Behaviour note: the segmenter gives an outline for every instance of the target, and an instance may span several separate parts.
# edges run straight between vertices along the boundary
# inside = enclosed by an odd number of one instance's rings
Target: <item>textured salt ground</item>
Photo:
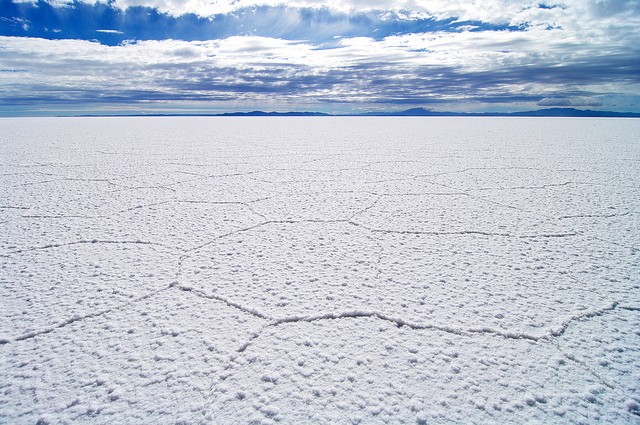
[[[112,309],[153,293],[167,286],[176,279],[177,261],[172,252],[162,247],[136,243],[87,242],[29,251],[3,259],[0,293],[0,308],[3,312],[4,323],[0,337],[5,340],[26,337],[32,334],[49,331],[58,326],[80,318]]]
[[[543,217],[531,214],[526,214],[516,209],[494,203],[490,203],[464,194],[431,194],[414,196],[402,195],[385,196],[354,220],[367,228],[382,232],[435,234],[466,234],[471,233],[521,237],[526,236],[560,236],[572,233],[571,229],[547,220]]]
[[[12,423],[229,423],[460,423],[635,423],[639,418],[638,334],[640,299],[639,156],[637,120],[559,119],[291,119],[123,118],[119,119],[7,119],[2,122],[0,169],[0,307],[0,421]]]
[[[252,210],[250,204],[240,203],[212,202],[201,200],[165,199],[157,202],[154,198],[145,200],[139,199],[131,203],[124,204],[127,200],[119,201],[115,207],[113,198],[110,198],[108,212],[95,217],[70,215],[56,213],[40,215],[24,214],[11,220],[12,225],[0,241],[0,252],[6,254],[17,251],[27,250],[31,247],[42,247],[64,243],[71,243],[79,240],[158,241],[165,245],[182,249],[188,249],[197,247],[216,237],[263,221],[264,217]],[[185,215],[191,219],[185,221]]]
[[[95,317],[73,323],[58,330],[3,347],[3,365],[7,378],[2,385],[3,397],[2,413],[4,417],[25,423],[43,419],[51,423],[73,422],[178,422],[182,419],[192,422],[203,417],[200,412],[211,404],[213,382],[225,371],[228,355],[243,343],[261,325],[260,320],[223,305],[212,306],[209,301],[193,296],[183,295],[174,289],[164,291],[154,296]]]
[[[215,243],[196,251],[183,263],[180,284],[186,288],[198,290],[206,294],[217,296],[245,306],[249,309],[262,311],[265,316],[279,318],[310,313],[324,314],[336,311],[356,310],[361,306],[370,306],[375,298],[377,250],[376,241],[355,227],[344,223],[303,223],[272,223],[225,239],[224,243]]]
[[[484,335],[460,336],[437,332],[423,332],[369,318],[353,320],[344,319],[283,325],[265,332],[234,360],[234,374],[224,380],[225,387],[233,390],[221,395],[209,414],[223,421],[236,418],[245,423],[265,416],[288,423],[315,421],[322,423],[339,422],[410,422],[425,423],[449,421],[486,423],[521,422],[534,423],[608,421],[615,422],[627,417],[634,402],[627,394],[637,392],[637,381],[633,375],[633,353],[637,353],[638,334],[620,335],[614,338],[605,337],[601,344],[616,338],[624,359],[609,355],[602,359],[614,359],[620,370],[608,370],[612,388],[603,383],[599,373],[584,372],[595,365],[598,356],[557,349],[553,344],[542,344],[524,340],[509,340]],[[637,315],[626,313],[622,316],[638,325]],[[593,332],[607,332],[596,324]]]

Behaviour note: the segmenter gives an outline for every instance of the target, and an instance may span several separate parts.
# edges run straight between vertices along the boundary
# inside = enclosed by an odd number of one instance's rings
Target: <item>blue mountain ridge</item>
[[[116,116],[238,116],[264,117],[295,116],[311,117],[344,116],[462,116],[495,117],[602,117],[625,118],[640,118],[640,113],[587,110],[572,108],[550,108],[530,111],[510,112],[457,112],[435,111],[423,108],[412,108],[401,111],[382,111],[359,113],[353,113],[335,114],[319,112],[301,112],[297,111],[279,112],[268,112],[259,110],[248,112],[204,113],[197,114],[181,113],[167,113],[131,114],[121,115]],[[108,116],[113,114],[84,114],[80,116]]]

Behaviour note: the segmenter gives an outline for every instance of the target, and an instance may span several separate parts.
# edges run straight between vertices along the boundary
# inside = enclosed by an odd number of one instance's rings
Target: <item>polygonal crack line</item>
[[[29,164],[18,164],[13,166],[20,168],[29,168],[48,167],[71,168],[75,168],[85,166],[80,164],[72,165],[74,164],[65,164],[58,162],[49,162],[43,163],[35,161]]]
[[[375,207],[382,198],[383,195],[378,195],[377,197],[371,204],[364,208],[354,213],[348,220],[349,222],[353,221],[356,217],[366,213],[366,212]]]
[[[360,163],[365,164],[366,167],[370,167],[376,164],[410,163],[419,163],[428,164],[424,161],[414,160],[400,160],[402,159],[394,160],[377,160],[375,161],[371,160],[367,160],[351,159],[352,162]]]
[[[142,176],[146,177],[159,176],[181,174],[187,174],[193,176],[197,176],[192,178],[176,181],[163,185],[155,185],[151,187],[163,188],[173,190],[170,186],[175,186],[179,184],[200,180],[208,176],[202,176],[196,173],[189,173],[182,171],[165,171],[167,172],[147,173]],[[115,186],[125,187],[130,187],[131,189],[142,188],[147,188],[150,186],[133,186],[131,187],[123,183],[128,180],[132,180],[138,177],[137,175],[135,176],[129,176],[117,177],[108,179],[108,183]]]
[[[522,339],[534,341],[548,341],[562,336],[573,322],[591,318],[598,317],[613,311],[618,307],[620,303],[616,301],[603,308],[574,315],[564,321],[556,328],[552,328],[541,334],[535,335],[522,332],[513,332],[494,329],[485,327],[479,328],[457,328],[441,325],[412,323],[402,318],[392,317],[378,311],[357,311],[338,313],[331,313],[315,316],[291,316],[275,320],[270,325],[277,326],[284,323],[301,322],[311,322],[330,319],[352,318],[365,317],[373,317],[393,323],[399,327],[406,326],[415,330],[436,330],[457,335],[480,334],[486,334],[498,336],[509,339]]]
[[[554,183],[546,184],[535,186],[516,186],[506,187],[502,186],[490,187],[474,188],[473,191],[487,191],[496,190],[500,191],[507,190],[505,191],[514,190],[543,190],[548,188],[557,187],[561,187],[570,185],[575,184],[580,184],[577,182],[568,181],[561,183]]]
[[[560,346],[557,340],[557,337],[562,336],[566,331],[570,323],[566,322],[561,326],[561,331],[558,336],[553,334],[554,338],[550,339],[551,344],[556,348],[559,353],[569,360],[577,364],[597,379],[597,380],[610,389],[625,397],[629,396],[621,390],[621,389],[610,383],[602,376],[585,362],[574,355],[574,354],[565,352]],[[613,302],[610,308],[605,308],[600,310],[579,315],[573,318],[572,321],[581,321],[589,318],[602,316],[608,313],[612,312],[616,309],[631,311],[640,311],[640,308],[620,305],[618,302]]]
[[[184,171],[180,170],[182,171],[174,171],[175,174],[182,174],[195,177],[195,178],[202,179],[208,177],[208,175],[194,172],[190,171]]]
[[[251,231],[258,228],[274,224],[293,224],[316,223],[344,223],[372,233],[427,235],[441,236],[456,235],[475,235],[505,237],[513,237],[526,239],[529,238],[551,238],[576,236],[573,232],[569,234],[550,234],[528,235],[514,235],[506,233],[495,233],[478,231],[440,232],[398,231],[370,228],[352,220],[345,220],[339,219],[337,220],[268,220],[245,228],[239,229],[220,235],[209,241],[196,247],[184,250],[186,258],[192,253],[205,247],[213,244],[217,241],[234,235]],[[381,262],[384,249],[377,239],[374,239],[380,248],[378,255],[376,279],[382,272],[379,266]]]
[[[591,215],[587,214],[581,215],[551,216],[528,210],[511,205],[505,204],[479,196],[473,195],[465,191],[461,194],[480,201],[497,205],[502,207],[516,210],[529,215],[535,213],[536,217],[543,217],[547,222],[556,225],[558,220],[573,218],[601,218],[609,218],[626,216],[632,214],[632,211],[627,211],[622,213],[608,214],[595,214]],[[623,245],[603,239],[599,239],[602,241],[633,249],[637,249],[638,248]],[[457,189],[445,184],[434,182],[431,183],[451,189]],[[577,231],[572,228],[569,229],[577,235],[584,235],[584,232]],[[554,185],[557,186],[562,186],[570,184],[578,184],[575,182],[566,182],[568,183]],[[504,188],[508,190],[512,188]],[[548,186],[555,186],[553,185],[545,185]]]
[[[175,200],[164,200],[166,201],[161,201],[153,203],[146,204],[142,204],[138,205],[118,211],[117,214],[120,214],[133,211],[140,209],[143,209],[162,205],[167,204],[174,201]]]
[[[313,156],[313,155],[317,156],[317,158],[309,159],[301,161],[299,162],[302,164],[307,164],[321,161],[326,159],[330,157],[338,157],[342,156],[341,154],[331,153],[332,154],[327,153],[325,156],[325,154],[315,153],[310,153],[309,156]],[[352,161],[355,162],[359,162],[357,161]]]
[[[619,308],[624,310],[631,311],[640,311],[640,307],[626,306],[619,306]]]
[[[303,196],[329,194],[352,194],[367,195],[375,197],[408,196],[443,196],[466,195],[466,193],[458,191],[454,192],[395,192],[393,193],[368,190],[356,190],[337,189],[333,190],[325,190],[306,192],[285,192],[272,196],[266,199],[281,196]],[[261,201],[259,199],[255,202]]]
[[[288,172],[298,172],[309,173],[324,174],[337,173],[351,171],[367,171],[366,167],[351,167],[331,169],[307,169],[297,168],[270,168],[252,172],[252,174],[272,173],[281,171]],[[257,177],[255,176],[250,176],[253,180],[261,181],[273,184],[284,184],[306,182],[327,182],[340,181],[340,179],[332,178],[317,178],[307,179],[285,180],[279,180],[275,181]],[[407,174],[389,171],[374,171],[383,174],[398,174],[405,175]]]
[[[176,284],[172,283],[164,287],[150,292],[142,296],[130,300],[113,307],[90,313],[83,315],[77,315],[58,323],[43,329],[29,332],[14,338],[13,340],[4,339],[0,339],[0,346],[13,342],[18,342],[34,338],[39,336],[48,334],[58,329],[60,329],[77,322],[105,315],[112,312],[120,311],[133,304],[143,301],[171,288]]]
[[[271,184],[277,184],[277,182],[271,180],[260,178],[253,176],[248,176],[249,179],[254,181]]]
[[[122,184],[118,184],[111,181],[108,181],[109,184],[117,187],[118,188],[109,191],[106,193],[115,193],[130,190],[156,189],[160,189],[170,191],[176,194],[177,190],[176,189],[163,185],[141,185],[131,186]]]
[[[177,285],[178,280],[182,272],[182,264],[186,256],[184,255],[179,258],[178,263],[175,280],[166,286],[150,292],[144,295],[130,300],[113,307],[84,315],[76,316],[39,331],[33,331],[14,338],[13,341],[17,342],[33,338],[37,336],[47,334],[76,322],[104,315],[115,311],[119,311],[131,305],[150,298],[160,293],[168,290]],[[11,340],[4,339],[0,339],[0,346],[11,342]]]
[[[190,293],[199,297],[224,303],[228,306],[255,317],[268,321],[261,330],[252,334],[249,340],[241,345],[236,351],[242,353],[250,346],[252,341],[259,337],[262,331],[269,327],[275,327],[290,323],[313,322],[341,319],[374,318],[392,323],[399,327],[405,327],[418,331],[422,330],[433,331],[438,331],[460,336],[470,336],[480,334],[488,335],[507,339],[524,340],[535,342],[552,342],[557,338],[562,337],[572,323],[604,315],[615,310],[620,305],[617,301],[606,307],[596,310],[574,315],[563,322],[557,327],[536,335],[523,332],[511,332],[486,327],[478,328],[458,328],[442,325],[413,323],[401,318],[393,317],[379,311],[356,310],[336,313],[328,313],[312,316],[289,316],[278,318],[272,317],[254,308],[245,306],[227,298],[215,295],[184,285],[173,285],[179,290]],[[634,310],[635,308],[621,307],[619,308]]]
[[[305,183],[319,183],[336,182],[340,182],[343,180],[339,178],[316,178],[314,179],[303,179],[285,180],[281,180],[273,182],[269,182],[271,183],[284,186],[292,184]]]
[[[444,175],[463,173],[470,171],[476,171],[491,170],[495,171],[506,170],[525,170],[536,171],[549,172],[554,170],[551,170],[535,167],[515,166],[510,167],[466,167],[462,169],[429,174],[419,175],[415,176],[420,178],[425,177],[434,177]]]
[[[529,189],[534,190],[566,186],[573,185],[592,186],[600,186],[604,187],[612,185],[609,182],[615,181],[615,177],[613,177],[602,183],[596,182],[580,181],[576,181],[572,180],[561,183],[552,183],[535,186],[521,186],[505,187],[501,186],[495,187],[491,187],[472,189],[477,191],[498,190],[527,190]],[[626,188],[637,189],[637,187],[632,185],[617,185],[616,187],[622,188]]]
[[[270,197],[260,198],[244,202],[245,201],[209,201],[205,200],[175,199],[170,199],[153,203],[139,205],[118,211],[118,213],[123,213],[141,209],[173,203],[178,204],[182,203],[189,204],[200,204],[223,205],[237,205],[242,206],[249,210],[249,211],[265,220],[268,220],[266,216],[256,211],[250,204],[272,198],[278,195],[268,196]]]
[[[24,210],[28,210],[32,207],[17,206],[9,205],[0,205],[0,209],[9,209]]]
[[[219,235],[206,242],[195,247],[191,248],[185,250],[186,253],[191,253],[199,250],[213,244],[217,241],[234,235],[250,231],[257,228],[264,226],[271,223],[270,221],[263,221],[265,222],[258,223],[254,225],[239,229],[234,230],[221,235]]]
[[[210,174],[202,175],[201,177],[172,183],[171,186],[177,186],[186,183],[211,179],[216,179],[228,177],[249,177],[256,174],[263,172],[262,170],[256,170],[254,171],[238,172],[219,174]]]
[[[612,390],[620,393],[621,391],[613,385],[611,384],[604,378],[583,361],[579,359],[574,355],[563,351],[559,344],[555,341],[551,341],[551,345],[564,357],[569,360],[577,364],[587,372],[597,379],[600,382],[607,387]]]
[[[70,181],[93,182],[103,182],[111,184],[110,179],[102,179],[82,178],[64,177],[53,179],[32,182],[22,183],[12,186],[13,188],[30,186],[49,183],[58,182]]]
[[[255,171],[235,172],[231,173],[213,174],[187,173],[196,176],[194,178],[175,182],[166,186],[171,186],[175,187],[180,185],[198,181],[205,181],[211,179],[217,179],[229,177],[247,177],[251,179],[260,180],[254,177],[255,173],[256,174],[262,173],[270,170],[253,170]],[[202,164],[204,165],[199,166],[212,166],[210,165]],[[263,181],[268,183],[272,183],[274,182]]]
[[[567,215],[555,217],[558,219],[564,219],[587,218],[605,218],[622,217],[627,216],[631,214],[631,211],[627,211],[622,213],[602,214],[589,214]]]
[[[287,193],[283,192],[277,191],[272,191],[273,195],[265,196],[245,201],[247,204],[251,204],[260,202],[272,199],[283,195]]]
[[[365,171],[367,166],[362,166],[360,167],[347,167],[327,169],[299,168],[301,167],[281,168],[268,168],[252,172],[255,174],[274,172],[293,172],[316,173],[333,173],[349,171]],[[386,173],[385,171],[380,173]]]
[[[367,206],[353,213],[349,218],[336,220],[337,221],[352,222],[357,217],[365,213],[369,210],[375,207],[384,196],[409,196],[432,195],[445,195],[440,193],[404,193],[400,194],[382,193],[369,191],[347,190],[325,190],[323,191],[305,192],[290,194],[292,193],[283,193],[260,199],[250,202],[252,203],[270,199],[281,196],[305,196],[323,194],[363,194],[376,197],[376,199]],[[266,220],[269,220],[265,216],[253,210],[252,211]],[[296,220],[299,222],[311,221],[320,222],[324,220]],[[462,195],[464,193],[447,193],[446,195],[451,195],[458,194]],[[326,220],[330,222],[335,221],[333,220]]]
[[[544,238],[555,238],[572,237],[579,234],[574,232],[562,233],[536,234],[526,235],[520,235],[508,233],[489,232],[478,230],[445,231],[422,231],[400,230],[381,229],[373,228],[353,220],[349,220],[348,223],[354,226],[376,233],[412,235],[442,236],[461,235],[476,235],[502,237],[527,239]]]
[[[594,310],[585,312],[571,316],[570,318],[564,321],[554,329],[549,330],[549,338],[557,338],[563,336],[573,322],[602,316],[613,311],[617,309],[620,303],[617,301],[613,301],[610,305],[597,310]]]
[[[266,216],[254,210],[254,209],[248,202],[234,201],[217,201],[195,200],[178,199],[174,200],[167,201],[175,203],[200,204],[221,205],[236,205],[241,206],[247,209],[252,213],[260,217],[267,222],[268,218]]]
[[[408,181],[412,180],[415,181],[418,177],[413,175],[400,173],[399,174],[405,175],[408,177],[393,178],[377,180],[369,180],[364,182],[364,184],[376,184],[392,182],[401,181]]]
[[[243,228],[234,230],[224,234],[216,236],[207,242],[192,248],[184,250],[189,253],[196,251],[213,244],[217,241],[234,235],[250,231],[262,227],[274,224],[294,224],[317,223],[327,223],[325,224],[340,223],[351,224],[350,220],[344,219],[326,220],[305,219],[301,220],[269,220]]]
[[[636,246],[623,244],[616,241],[590,235],[586,235],[585,232],[577,232],[581,235],[603,242],[620,247],[636,251],[640,251],[640,246]]]
[[[414,194],[381,194],[381,196],[418,196],[422,195],[437,196],[466,196],[472,199],[510,209],[516,210],[530,215],[533,212],[518,207],[502,203],[489,199],[483,197],[470,194],[468,190],[461,189],[456,187],[428,180],[428,183],[446,188],[453,192],[449,192],[439,193],[438,192],[432,193],[426,192],[423,194],[418,193]],[[555,224],[556,217],[547,216],[537,213],[536,217],[542,217],[553,224]],[[415,176],[414,178],[402,179],[394,179],[397,180],[415,180],[423,178],[425,176]]]
[[[430,196],[465,196],[469,195],[465,192],[460,191],[444,192],[435,192],[423,191],[421,192],[395,192],[391,193],[387,192],[379,193],[381,192],[366,192],[374,195],[390,197],[397,196],[407,197]]]
[[[206,293],[205,291],[199,290],[189,286],[185,285],[176,284],[171,286],[181,291],[189,293],[205,299],[213,300],[221,302],[228,306],[255,317],[262,319],[269,320],[273,320],[272,318],[262,313],[258,310],[250,307],[246,307],[229,299],[224,297]]]
[[[367,164],[363,167],[371,170],[371,171],[383,173],[393,174],[403,176],[407,176],[413,178],[418,176],[412,173],[390,170],[386,170],[372,169],[373,165],[383,164],[387,165],[392,164],[405,164],[409,163],[420,164],[427,166],[431,166],[434,165],[426,161],[412,160],[394,160],[374,161],[370,161],[354,160],[354,162],[359,162]],[[442,159],[461,158],[456,156],[441,156],[439,157],[430,157],[430,159]]]
[[[485,198],[472,195],[467,193],[466,195],[474,199],[508,208],[514,209],[521,212],[529,215],[534,212],[517,207],[505,204]],[[569,218],[572,216],[564,216],[556,217],[536,212],[536,217],[541,217],[550,223],[556,225],[558,221],[564,218]],[[612,241],[596,237],[592,237],[604,242],[623,247],[633,249],[638,249],[637,247],[629,246]],[[567,236],[577,236],[575,235],[587,236],[584,231],[578,231],[571,227],[567,227],[571,232],[564,234]],[[611,217],[618,216],[624,216],[632,213],[630,211],[625,213],[611,215]],[[608,218],[607,214],[601,217]],[[593,216],[599,216],[598,214]],[[448,187],[450,186],[442,185]]]
[[[27,175],[36,175],[34,174],[51,177],[54,176],[61,176],[58,174],[54,173],[50,173],[39,171],[27,171],[23,172],[6,172],[0,173],[0,177],[10,176]],[[0,166],[4,166],[6,167],[9,165],[5,164],[0,164]]]
[[[378,311],[355,310],[341,313],[330,313],[314,316],[293,316],[281,318],[272,321],[271,326],[277,326],[288,323],[309,322],[350,318],[375,318],[395,324],[399,328],[405,326],[414,330],[432,330],[439,331],[460,336],[475,334],[486,334],[498,336],[509,339],[522,339],[534,341],[544,340],[544,336],[538,336],[522,333],[502,331],[488,328],[458,328],[442,325],[413,323],[400,318],[390,316]]]
[[[40,214],[38,215],[21,215],[20,218],[37,219],[56,219],[71,218],[90,219],[107,218],[108,216],[99,214],[95,215],[69,215],[61,214],[53,215]]]
[[[12,251],[4,255],[7,256],[28,252],[68,246],[88,244],[125,244],[142,245],[159,246],[169,250],[182,252],[186,252],[182,248],[154,242],[139,240],[107,240],[93,239],[91,240],[82,240],[63,243],[57,243],[45,245],[37,247],[33,247]]]
[[[485,328],[479,329],[457,329],[452,327],[429,324],[422,325],[411,323],[399,318],[394,318],[379,312],[371,311],[350,311],[352,312],[331,313],[315,316],[293,316],[276,319],[272,319],[260,329],[252,334],[249,339],[238,348],[235,352],[242,353],[251,346],[251,343],[261,335],[265,329],[276,327],[286,324],[305,322],[315,322],[329,320],[343,319],[374,318],[389,322],[394,324],[399,328],[405,326],[413,330],[420,331],[438,331],[459,336],[471,336],[479,334],[491,335],[508,339],[528,340],[532,342],[548,341],[548,335],[536,336],[523,333],[517,333],[507,332]],[[262,314],[263,318],[269,320],[267,316]]]
[[[102,214],[85,215],[81,216],[77,215],[65,215],[61,214],[59,215],[48,215],[26,216],[22,216],[28,218],[101,218],[108,217],[108,215]],[[112,193],[152,188],[158,188],[170,190],[175,192],[175,190],[168,188],[158,186],[138,187],[126,187],[119,185],[121,187],[118,189],[108,191],[105,193]],[[117,211],[116,213],[122,213],[132,211],[137,209],[160,205],[170,202],[172,199],[158,202],[140,205]],[[93,198],[93,195],[88,197],[81,197],[82,200],[88,200]],[[108,180],[104,180],[108,183],[115,185],[115,184]],[[22,209],[29,209],[32,207],[26,207]],[[68,180],[76,180],[74,179],[65,179]],[[95,180],[99,182],[103,180]]]
[[[623,217],[632,214],[632,211],[626,211],[621,213],[601,214],[581,214],[571,215],[553,216],[541,213],[535,210],[529,210],[511,205],[506,204],[490,199],[474,195],[465,192],[464,195],[477,200],[506,208],[513,209],[528,215],[535,215],[535,217],[542,217],[548,222],[557,225],[559,220],[582,218],[604,218]]]

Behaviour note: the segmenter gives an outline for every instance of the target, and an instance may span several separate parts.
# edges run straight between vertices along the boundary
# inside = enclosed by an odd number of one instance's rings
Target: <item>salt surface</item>
[[[443,423],[450,422],[513,423],[631,423],[640,421],[640,242],[640,121],[628,119],[408,118],[43,118],[1,120],[0,155],[0,421],[11,423],[276,423]]]

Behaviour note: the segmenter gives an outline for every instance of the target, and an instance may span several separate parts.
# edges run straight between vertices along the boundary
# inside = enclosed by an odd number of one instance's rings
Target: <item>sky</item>
[[[507,112],[571,106],[582,109],[640,112],[640,0],[480,0],[349,0],[339,1],[295,0],[284,3],[276,0],[114,0],[103,1],[59,0],[0,0],[0,115],[70,115],[93,114],[204,113],[239,111],[316,111],[334,113],[356,113],[376,111],[397,111],[419,107],[439,111],[468,112]]]

